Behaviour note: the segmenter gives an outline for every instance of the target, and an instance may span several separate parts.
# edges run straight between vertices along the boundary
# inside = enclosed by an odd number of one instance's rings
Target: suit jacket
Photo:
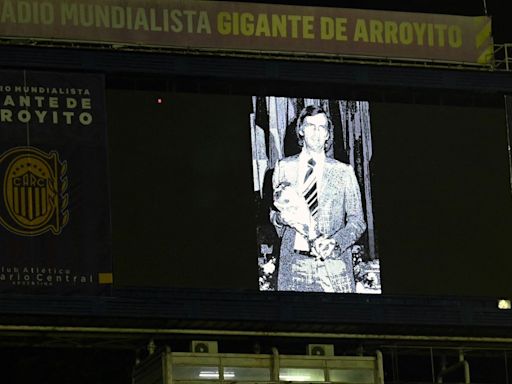
[[[336,292],[355,292],[351,247],[360,237],[366,229],[359,186],[352,166],[340,162],[326,157],[323,172],[321,178],[317,179],[318,211],[316,218],[319,232],[335,240],[338,246],[335,254],[325,260],[325,266],[330,273],[329,277]],[[294,246],[296,230],[288,226],[279,226],[275,220],[275,212],[271,212],[271,220],[276,228],[278,235],[282,237],[278,276],[278,290],[292,290],[307,291],[312,290],[309,283],[310,277],[302,282],[295,275],[298,258],[294,251]],[[301,183],[298,179],[299,169],[299,154],[283,159],[276,164],[272,180],[274,189],[280,184],[284,182],[290,183],[291,186],[300,187]]]

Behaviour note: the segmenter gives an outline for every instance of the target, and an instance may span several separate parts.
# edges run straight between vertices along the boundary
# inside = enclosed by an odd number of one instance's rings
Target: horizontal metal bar
[[[389,56],[374,56],[318,53],[274,51],[236,50],[212,48],[195,48],[172,46],[110,42],[101,42],[85,40],[50,39],[1,36],[0,44],[11,45],[30,46],[89,49],[98,49],[116,51],[169,53],[191,55],[211,55],[223,57],[253,58],[262,59],[288,59],[302,61],[311,61],[335,63],[344,63],[369,65],[386,65],[398,67],[404,66],[409,67],[440,68],[462,70],[491,71],[500,70],[492,64],[483,64],[468,62],[433,59],[426,59],[404,58]]]
[[[310,338],[351,339],[418,341],[466,342],[497,343],[512,343],[512,338],[508,337],[443,336],[425,335],[398,335],[376,334],[342,333],[291,332],[244,331],[213,330],[211,329],[171,329],[149,328],[127,328],[54,326],[11,325],[0,325],[0,332],[45,332],[68,333],[131,334],[174,335],[200,335],[223,336],[248,336],[271,337]]]

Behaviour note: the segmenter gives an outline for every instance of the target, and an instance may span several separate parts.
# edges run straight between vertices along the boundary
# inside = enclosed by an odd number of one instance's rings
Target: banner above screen
[[[143,47],[153,46],[186,49],[198,49],[256,53],[274,53],[300,55],[321,55],[445,61],[462,63],[486,65],[493,63],[491,18],[349,9],[208,1],[152,0],[138,0],[108,1],[93,0],[86,2],[61,1],[53,0],[40,1],[0,0],[0,36],[5,37],[110,43]]]

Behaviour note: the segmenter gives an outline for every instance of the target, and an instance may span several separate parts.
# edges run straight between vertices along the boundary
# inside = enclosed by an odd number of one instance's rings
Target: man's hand
[[[329,238],[325,235],[321,235],[320,237],[316,238],[313,242],[311,251],[313,255],[322,260],[332,256],[336,245],[335,239]]]

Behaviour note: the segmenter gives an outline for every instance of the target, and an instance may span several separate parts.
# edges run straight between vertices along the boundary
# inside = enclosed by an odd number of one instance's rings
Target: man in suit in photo
[[[299,154],[281,159],[275,166],[272,181],[274,192],[274,208],[270,213],[270,219],[281,239],[281,246],[278,270],[277,291],[355,292],[351,248],[366,229],[359,186],[352,166],[327,157],[326,153],[333,144],[333,128],[329,117],[322,108],[311,105],[302,110],[297,121],[296,132],[299,144],[303,148]]]

